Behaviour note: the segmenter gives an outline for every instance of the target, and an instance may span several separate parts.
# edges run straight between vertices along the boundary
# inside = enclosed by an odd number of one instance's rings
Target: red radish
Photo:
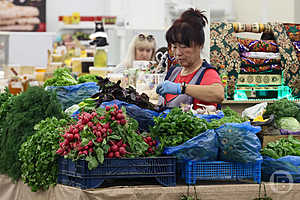
[[[127,152],[125,148],[124,147],[120,147],[119,150],[119,151],[122,156],[126,154]]]
[[[84,150],[84,147],[79,146],[78,150],[80,151]]]
[[[101,132],[103,133],[107,133],[107,129],[105,128],[103,128]]]
[[[89,145],[90,147],[93,146],[93,143],[91,139],[88,143],[88,147]]]
[[[152,153],[153,151],[154,150],[150,147],[147,149],[149,150],[147,151]]]
[[[116,110],[118,110],[118,108],[119,110],[118,105],[115,104],[113,105]]]
[[[90,147],[88,145],[83,147],[85,148],[84,149],[86,150]]]
[[[92,122],[88,122],[88,126],[91,127],[93,127],[93,123]]]
[[[149,135],[146,139],[150,142],[152,142],[152,139]]]
[[[120,126],[120,123],[121,125],[120,120],[116,120],[117,124],[119,124]]]
[[[149,142],[149,146],[153,146],[153,142]]]
[[[119,147],[117,145],[113,145],[112,147],[111,145],[111,150],[115,152],[118,151]]]
[[[105,119],[105,116],[102,116],[98,119],[101,120]]]
[[[126,124],[126,120],[124,119],[123,118],[120,122],[121,125],[125,125]]]
[[[111,117],[111,120],[114,121],[115,121],[115,117]]]
[[[124,119],[125,118],[123,114],[118,113],[116,117],[116,118],[120,120],[120,119]]]
[[[122,147],[126,148],[127,146],[128,145],[124,143],[123,145],[122,143]]]
[[[152,141],[153,146],[155,146],[157,144],[155,140]]]
[[[110,111],[111,108],[108,106],[106,106],[105,109],[106,111]]]
[[[107,129],[111,126],[109,125],[111,124],[107,123],[103,125],[103,128]]]
[[[142,139],[148,144],[148,140],[145,138]]]
[[[85,151],[84,149],[83,154],[88,155],[88,151],[86,149]]]
[[[83,151],[79,151],[78,155],[82,155],[83,153]]]
[[[122,109],[118,110],[118,113],[122,114],[124,112],[121,110]]]
[[[100,137],[96,139],[96,142],[100,143],[104,140]]]
[[[56,151],[56,155],[57,154],[61,155],[64,151],[62,148],[60,148]]]
[[[79,131],[76,127],[73,131],[74,134],[77,134]]]
[[[88,151],[92,153],[93,152],[94,152],[93,148],[89,148]]]
[[[72,141],[74,137],[73,134],[67,134],[66,137],[67,140]]]
[[[113,152],[109,152],[107,156],[109,158],[113,158],[114,157],[114,153]]]
[[[70,145],[69,144],[69,140],[65,140],[63,145],[66,146]]]
[[[120,152],[116,151],[118,152],[114,152],[114,154],[116,158],[120,158]]]
[[[80,125],[79,128],[81,130],[85,129],[84,128],[84,125]]]

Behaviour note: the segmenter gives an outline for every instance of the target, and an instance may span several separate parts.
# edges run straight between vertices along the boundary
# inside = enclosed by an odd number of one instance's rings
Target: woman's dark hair
[[[182,13],[180,17],[174,21],[173,25],[169,28],[166,34],[166,39],[168,43],[168,44],[172,44],[177,43],[183,44],[189,47],[193,44],[201,46],[204,44],[205,40],[204,28],[208,21],[205,15],[203,13],[206,11],[200,11],[196,9],[191,8]]]

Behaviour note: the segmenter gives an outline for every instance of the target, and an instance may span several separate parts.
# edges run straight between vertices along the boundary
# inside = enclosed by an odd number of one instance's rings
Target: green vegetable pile
[[[38,87],[29,87],[26,92],[24,92],[17,96],[11,97],[7,104],[3,105],[2,104],[2,108],[5,106],[4,111],[2,110],[1,115],[2,120],[0,123],[1,130],[0,147],[0,173],[9,175],[13,180],[18,180],[21,175],[21,164],[19,160],[18,153],[22,143],[26,141],[27,137],[34,134],[33,126],[45,118],[54,116],[58,118],[62,118],[62,113],[61,106],[58,102],[56,97],[53,93],[46,91],[42,88]],[[5,112],[7,114],[4,116]]]
[[[80,76],[78,79],[78,83],[93,82],[98,82],[97,78],[96,78],[97,76],[93,74],[87,74]]]
[[[161,117],[154,117],[154,121],[155,123],[154,127],[150,127],[150,133],[153,138],[157,138],[161,143],[160,148],[171,146],[177,146],[194,137],[201,133],[205,132],[208,126],[206,120],[195,117],[191,112],[184,112],[179,108],[175,106],[165,118]]]
[[[35,134],[27,138],[26,142],[23,143],[19,151],[19,160],[21,161],[22,181],[30,186],[32,191],[35,192],[38,190],[46,190],[52,185],[56,185],[57,179],[58,169],[58,165],[56,151],[59,147],[60,134],[68,124],[70,121],[70,119],[63,119],[59,120],[54,117],[50,118],[47,118],[34,126]]]
[[[74,85],[78,84],[78,83],[75,78],[73,78],[69,69],[67,68],[59,68],[54,71],[54,74],[52,78],[48,79],[44,82],[44,87],[49,86],[67,86]]]
[[[296,139],[292,136],[291,135],[287,137],[289,138],[282,138],[274,142],[271,142],[266,145],[261,151],[261,154],[265,156],[268,156],[272,158],[277,159],[281,157],[289,155],[294,156],[300,156],[300,141]]]
[[[237,112],[233,110],[229,107],[228,106],[224,109],[222,109],[223,113],[224,113],[224,117],[220,119],[212,119],[211,122],[208,123],[208,129],[215,129],[226,123],[241,123],[247,121],[248,119],[241,117]]]
[[[266,110],[264,114],[264,116],[270,116],[272,113],[274,116],[275,122],[282,117],[294,117],[299,113],[299,109],[296,103],[294,102],[292,102],[285,98],[278,100],[273,103],[267,105]]]

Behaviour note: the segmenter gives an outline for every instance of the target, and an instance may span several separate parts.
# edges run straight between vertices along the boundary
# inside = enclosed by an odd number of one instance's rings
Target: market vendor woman
[[[224,99],[224,88],[221,83],[221,80],[215,68],[203,59],[202,59],[200,54],[205,42],[204,28],[207,23],[207,19],[202,12],[191,8],[181,14],[181,15],[168,30],[166,34],[166,39],[169,45],[170,44],[176,58],[180,66],[174,66],[170,68],[165,78],[165,81],[157,86],[156,92],[164,98],[160,103],[162,103],[169,107],[176,107],[182,104],[193,104],[193,109],[197,109],[199,104],[218,106]]]

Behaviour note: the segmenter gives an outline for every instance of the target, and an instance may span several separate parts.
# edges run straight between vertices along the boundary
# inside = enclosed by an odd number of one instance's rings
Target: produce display
[[[78,115],[78,121],[68,127],[62,136],[62,140],[60,143],[60,147],[57,151],[58,154],[74,160],[81,159],[88,161],[88,166],[90,170],[96,168],[99,164],[103,163],[105,157],[110,158],[130,157],[133,158],[148,155],[154,155],[154,150],[153,146],[157,143],[152,141],[152,137],[144,137],[137,133],[138,124],[134,119],[126,117],[126,110],[120,108],[116,105],[112,106],[107,106],[103,109],[99,108],[90,113],[86,112],[83,112]]]
[[[261,159],[261,155],[268,156],[276,159],[287,155],[300,156],[300,142],[291,136],[269,144],[261,151],[261,144],[256,135],[261,129],[251,125],[247,118],[241,117],[238,113],[227,107],[217,111],[206,108],[195,112],[187,106],[170,109],[159,107],[149,102],[149,97],[145,94],[139,94],[133,87],[121,88],[120,81],[112,82],[108,79],[89,74],[81,76],[76,80],[66,68],[56,69],[53,78],[45,82],[44,86],[55,86],[53,87],[29,87],[27,91],[15,96],[10,94],[8,90],[0,94],[0,173],[8,175],[15,181],[21,178],[33,191],[46,190],[51,186],[56,185],[58,176],[58,158],[63,157],[72,161],[83,160],[87,162],[86,169],[91,170],[101,167],[110,159],[158,157],[169,155],[179,157],[168,150],[180,149],[183,155],[190,155],[179,159],[183,160],[204,161],[222,161],[243,163],[254,162]],[[267,106],[264,116],[274,115],[275,122],[278,127],[294,131],[299,131],[299,110],[298,105],[285,99],[281,99]],[[58,90],[54,92],[50,88],[68,88],[68,91]],[[211,145],[210,145],[207,138],[211,138]],[[206,155],[214,155],[208,159]],[[67,109],[65,113],[61,109]],[[68,98],[69,100],[60,100]]]

